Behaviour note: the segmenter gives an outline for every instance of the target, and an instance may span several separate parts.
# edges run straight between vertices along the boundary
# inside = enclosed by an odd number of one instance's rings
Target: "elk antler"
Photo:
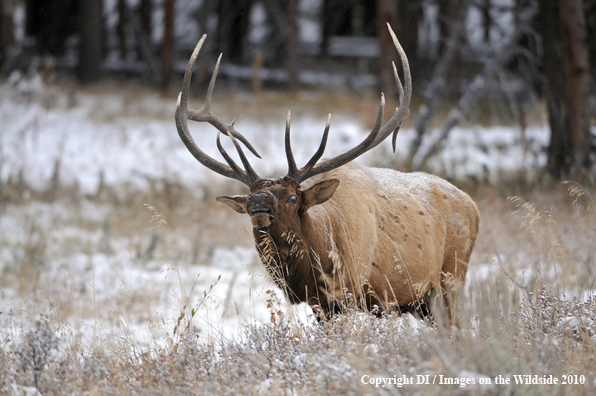
[[[392,40],[401,60],[406,87],[402,87],[395,64],[393,63],[394,76],[397,86],[400,105],[387,123],[381,127],[385,103],[384,95],[381,93],[381,102],[375,126],[366,138],[359,145],[340,155],[317,164],[325,149],[330,125],[330,115],[318,150],[302,169],[297,169],[290,143],[290,112],[287,116],[285,145],[289,171],[287,176],[299,183],[316,175],[335,169],[351,161],[375,147],[393,133],[393,148],[395,152],[395,139],[404,119],[408,117],[412,90],[409,64],[405,53],[389,24],[387,24]]]
[[[193,68],[206,37],[204,34],[194,50],[189,61],[184,77],[182,90],[179,94],[175,117],[177,129],[182,140],[192,155],[201,163],[208,168],[224,176],[238,180],[251,187],[259,177],[251,166],[237,140],[241,142],[255,155],[260,158],[260,156],[244,136],[234,129],[234,120],[230,125],[226,125],[210,111],[212,96],[221,58],[221,54],[218,59],[209,85],[204,106],[199,110],[188,110],[187,105],[190,82]],[[405,82],[405,88],[401,83],[394,62],[393,68],[400,104],[389,121],[381,127],[384,112],[385,100],[382,92],[381,97],[381,102],[374,128],[360,144],[344,153],[330,159],[317,163],[323,154],[326,146],[330,125],[330,114],[319,148],[303,168],[298,169],[293,156],[290,140],[290,112],[287,117],[285,139],[285,147],[289,170],[287,175],[299,184],[315,175],[335,169],[349,162],[375,147],[393,133],[393,148],[395,152],[395,139],[404,119],[409,116],[409,106],[411,98],[411,76],[407,57],[389,24],[387,24],[392,40],[401,60]],[[231,139],[237,151],[245,170],[241,169],[226,152],[221,144],[219,132],[217,138],[217,146],[228,165],[222,163],[207,155],[197,146],[188,129],[187,119],[199,122],[208,122]]]
[[[191,154],[202,164],[208,168],[224,176],[238,180],[250,187],[259,177],[250,165],[237,141],[240,140],[256,157],[262,158],[243,135],[234,129],[235,118],[230,125],[225,125],[219,118],[210,111],[212,96],[221,58],[221,54],[218,59],[209,85],[204,106],[199,110],[188,110],[187,105],[190,82],[194,65],[207,35],[203,35],[197,44],[190,59],[184,76],[182,90],[178,97],[175,117],[177,129],[181,139]],[[218,148],[230,166],[228,166],[210,157],[197,146],[189,131],[187,121],[188,119],[199,122],[207,122],[229,137],[233,142],[239,154],[245,169],[240,169],[223,149],[219,139],[219,132],[217,139]]]

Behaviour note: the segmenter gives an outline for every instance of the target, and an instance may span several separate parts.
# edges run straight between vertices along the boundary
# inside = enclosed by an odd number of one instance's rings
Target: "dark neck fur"
[[[288,226],[275,221],[265,230],[253,229],[254,237],[261,260],[276,283],[284,292],[288,300],[293,303],[307,301],[307,293],[310,304],[320,304],[317,300],[318,293],[316,280],[321,272],[314,268],[318,266],[311,252],[311,247],[305,239],[303,229],[312,229],[312,222],[308,214],[304,214],[301,220],[301,224],[297,227]]]

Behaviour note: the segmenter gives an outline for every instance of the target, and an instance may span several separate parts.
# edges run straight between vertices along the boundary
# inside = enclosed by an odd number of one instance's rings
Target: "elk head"
[[[405,90],[400,81],[395,64],[393,64],[394,76],[398,89],[400,105],[387,123],[382,126],[385,102],[383,93],[374,128],[360,144],[344,153],[322,162],[318,163],[324,152],[330,127],[330,115],[327,122],[319,148],[305,166],[298,169],[292,151],[290,140],[290,115],[288,111],[285,136],[285,148],[288,165],[288,172],[286,176],[276,179],[260,178],[249,163],[239,142],[256,156],[261,157],[244,136],[235,129],[233,121],[228,126],[209,110],[221,58],[221,54],[217,61],[208,89],[204,106],[199,110],[188,110],[187,105],[190,81],[193,67],[206,37],[202,36],[189,61],[185,74],[181,93],[179,94],[175,117],[177,129],[182,140],[192,155],[203,165],[221,175],[240,181],[250,188],[250,195],[222,196],[216,199],[240,213],[248,213],[255,231],[278,226],[287,229],[297,229],[302,217],[312,206],[320,204],[331,198],[339,184],[338,180],[333,179],[323,181],[305,190],[299,188],[302,182],[316,175],[333,170],[351,161],[376,146],[393,133],[393,148],[395,152],[395,139],[403,121],[409,114],[409,105],[411,97],[411,78],[407,58],[392,29],[387,25],[402,64],[405,84]],[[222,163],[205,154],[195,143],[188,129],[187,120],[209,123],[218,130],[217,147],[227,164]],[[224,149],[220,141],[221,132],[229,137],[233,142],[244,169],[239,166]]]

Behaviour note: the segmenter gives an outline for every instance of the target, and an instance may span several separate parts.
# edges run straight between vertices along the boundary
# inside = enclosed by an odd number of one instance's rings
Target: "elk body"
[[[479,215],[476,206],[469,196],[444,180],[424,173],[402,173],[394,170],[364,167],[351,161],[392,135],[393,143],[404,118],[408,117],[411,94],[411,80],[407,58],[390,27],[390,33],[401,60],[404,78],[403,89],[394,64],[394,74],[400,97],[400,105],[388,122],[381,127],[385,107],[383,96],[374,128],[362,143],[345,153],[318,163],[324,151],[330,127],[329,118],[319,149],[303,168],[297,169],[290,144],[290,114],[287,119],[285,145],[289,171],[287,175],[278,179],[260,178],[252,168],[241,147],[240,142],[258,157],[256,151],[234,127],[234,123],[226,125],[210,111],[211,98],[219,66],[219,58],[209,86],[205,106],[199,110],[187,110],[188,90],[193,67],[206,36],[199,41],[188,64],[176,111],[176,123],[181,139],[199,162],[221,175],[241,181],[250,188],[250,195],[222,196],[216,199],[251,218],[255,242],[261,259],[270,275],[292,303],[308,302],[316,313],[329,314],[350,294],[364,308],[380,311],[399,310],[435,296],[443,296],[451,314],[454,302],[454,287],[464,282],[470,257],[478,231]],[[194,142],[187,126],[187,119],[211,124],[232,140],[243,165],[243,170],[222,147],[218,132],[217,145],[227,165],[207,156]]]

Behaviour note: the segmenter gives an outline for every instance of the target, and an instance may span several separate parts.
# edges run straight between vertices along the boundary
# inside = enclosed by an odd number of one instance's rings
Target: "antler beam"
[[[235,119],[228,126],[210,111],[213,91],[218,72],[221,59],[221,54],[217,61],[207,92],[204,106],[198,110],[189,110],[187,106],[190,82],[193,68],[206,37],[204,34],[194,50],[187,67],[184,77],[182,89],[179,96],[176,111],[176,125],[181,139],[194,157],[206,167],[224,176],[238,180],[251,187],[259,177],[251,166],[238,141],[242,143],[255,155],[260,158],[260,156],[244,136],[234,128]],[[330,128],[330,116],[329,116],[319,148],[303,168],[298,169],[292,151],[290,139],[290,113],[288,112],[285,137],[285,146],[288,165],[288,175],[299,184],[315,175],[335,169],[353,160],[375,147],[393,133],[393,148],[395,152],[395,139],[404,119],[409,115],[409,107],[412,89],[409,65],[407,57],[389,24],[387,25],[395,47],[401,59],[405,83],[403,88],[396,67],[393,63],[394,77],[397,85],[399,100],[399,106],[391,118],[385,125],[381,126],[384,113],[385,101],[383,93],[375,125],[369,134],[360,144],[344,153],[330,159],[317,163],[324,153]],[[219,133],[217,139],[217,147],[228,164],[221,163],[209,156],[199,148],[190,134],[187,123],[188,119],[199,122],[207,122],[226,135],[231,139],[240,157],[244,170],[239,167],[226,152],[221,144]]]
[[[359,145],[340,155],[317,164],[318,159],[322,156],[326,144],[329,128],[329,118],[319,149],[302,169],[296,169],[295,161],[291,151],[289,127],[290,121],[288,116],[286,127],[286,153],[289,169],[288,176],[294,179],[298,184],[314,176],[337,168],[353,160],[376,146],[393,133],[393,148],[395,152],[395,139],[404,119],[408,117],[412,90],[411,75],[407,57],[389,24],[387,24],[392,40],[401,60],[405,83],[403,88],[399,78],[395,64],[393,64],[394,76],[396,82],[400,104],[391,118],[385,125],[381,127],[385,103],[384,95],[381,93],[381,102],[375,126],[366,138]]]
[[[221,56],[219,57],[209,85],[204,106],[198,110],[189,110],[187,106],[190,82],[194,65],[207,36],[203,35],[197,44],[190,59],[184,76],[182,90],[178,97],[175,117],[177,129],[181,139],[191,154],[203,165],[221,175],[238,180],[250,187],[259,177],[248,162],[236,140],[241,141],[255,156],[261,157],[244,136],[234,129],[234,121],[229,125],[225,125],[210,109],[213,91],[219,67]],[[238,167],[227,154],[223,155],[229,166],[218,161],[209,156],[199,148],[189,131],[187,121],[188,119],[199,122],[207,122],[231,138],[241,157],[245,170]],[[218,134],[218,147],[223,154]]]

